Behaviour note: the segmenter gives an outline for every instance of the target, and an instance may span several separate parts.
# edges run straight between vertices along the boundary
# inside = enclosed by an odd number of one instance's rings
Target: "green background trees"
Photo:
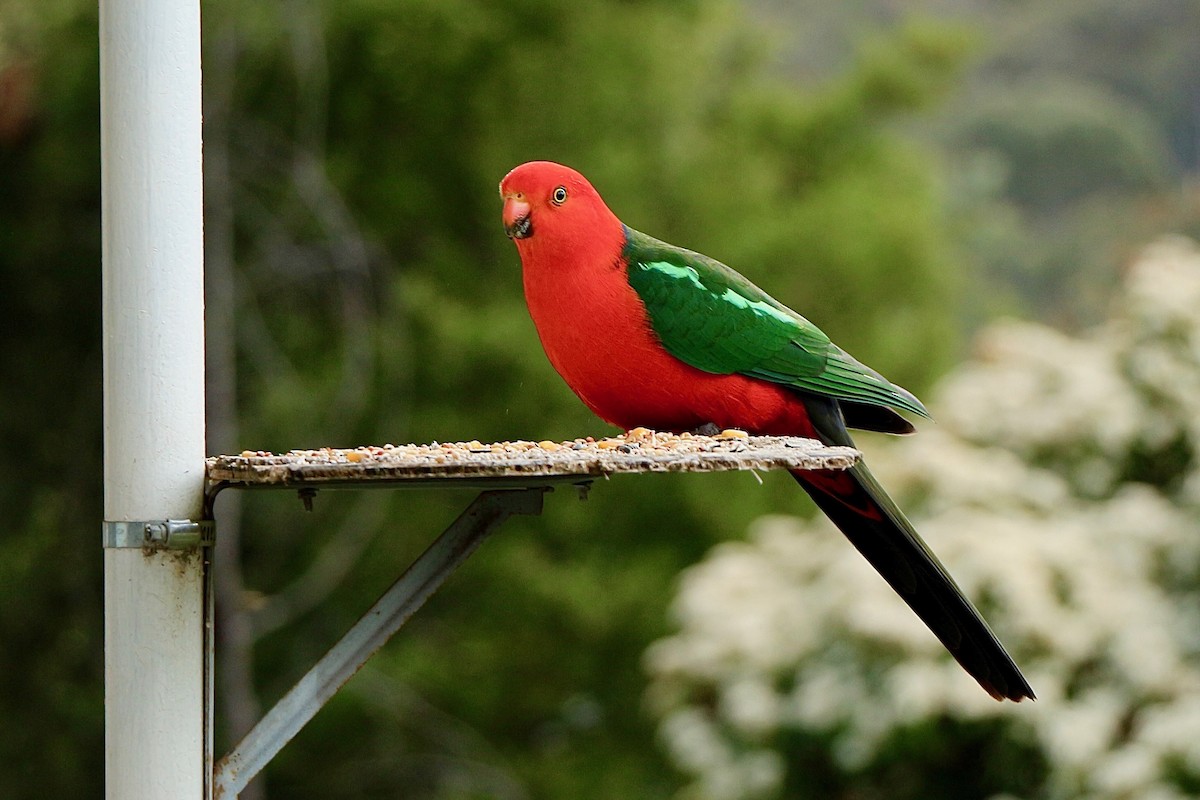
[[[1176,214],[1170,201],[1188,167],[1183,104],[1129,110],[1113,69],[1076,78],[1104,85],[1031,119],[998,65],[1039,64],[1015,44],[981,45],[966,17],[946,23],[779,17],[770,4],[666,3],[293,2],[242,4],[216,0],[204,6],[210,443],[214,451],[457,439],[557,438],[609,432],[566,391],[545,361],[522,306],[517,257],[500,232],[495,185],[507,169],[529,158],[554,158],[583,169],[630,224],[728,261],[814,320],[851,352],[919,392],[960,355],[967,323],[988,316],[1000,294],[1008,308],[1043,310],[1049,286],[1069,307],[1076,274],[1045,254],[1068,248],[1079,227],[1056,239],[1042,192],[1067,192],[1054,213],[1104,223],[1110,210],[1151,205],[1144,225],[1106,227],[1105,251]],[[642,650],[665,633],[675,574],[767,512],[807,513],[791,481],[717,476],[627,479],[600,486],[586,503],[555,495],[542,519],[511,522],[290,747],[267,774],[270,797],[668,797],[687,782],[656,744],[655,721],[643,708]],[[89,795],[101,779],[100,551],[93,536],[100,511],[99,181],[95,6],[73,0],[40,3],[36,15],[14,0],[0,0],[0,308],[4,313],[0,439],[12,455],[0,468],[0,714],[0,794],[10,797]],[[466,496],[408,493],[321,496],[310,515],[291,497],[221,496],[220,738],[224,744],[291,683],[464,504]],[[1079,119],[1124,173],[1110,181],[1095,159],[1077,159],[1088,175],[1019,188],[1044,138]],[[843,44],[801,73],[785,32],[814,33]],[[1163,67],[1140,82],[1142,99],[1186,74]],[[1161,3],[1161,24],[1179,25],[1173,5]],[[995,14],[983,3],[975,20],[992,26]],[[1188,43],[1165,40],[1163,61]]]

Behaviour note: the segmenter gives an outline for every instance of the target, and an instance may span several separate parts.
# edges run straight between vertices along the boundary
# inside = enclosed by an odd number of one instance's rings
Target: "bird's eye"
[[[558,186],[552,193],[552,202],[556,205],[562,205],[567,199],[568,194],[566,188],[562,186]]]

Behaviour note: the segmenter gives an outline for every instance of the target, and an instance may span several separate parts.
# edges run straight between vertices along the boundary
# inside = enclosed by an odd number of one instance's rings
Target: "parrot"
[[[570,389],[600,418],[627,431],[637,427],[674,433],[735,429],[755,435],[808,437],[829,446],[854,446],[848,428],[901,435],[915,432],[915,426],[899,412],[929,418],[922,401],[835,345],[819,328],[720,261],[661,241],[623,224],[584,175],[557,162],[533,161],[513,168],[500,182],[503,228],[518,250],[526,306],[548,360]],[[931,549],[860,459],[849,470],[791,470],[792,476],[851,543],[904,600],[972,678],[996,700],[1035,699],[1035,693],[1007,651]]]

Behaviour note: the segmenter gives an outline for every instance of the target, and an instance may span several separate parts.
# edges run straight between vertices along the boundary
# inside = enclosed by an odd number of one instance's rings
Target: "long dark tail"
[[[993,698],[1018,701],[1036,696],[1021,672],[989,627],[909,521],[862,463],[847,471],[796,471],[792,474],[820,508],[924,622],[963,667]],[[836,402],[820,398],[804,398],[814,426],[826,444],[853,446]]]

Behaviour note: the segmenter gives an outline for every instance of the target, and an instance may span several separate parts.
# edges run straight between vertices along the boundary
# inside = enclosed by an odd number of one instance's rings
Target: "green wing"
[[[627,241],[623,252],[628,268],[628,280],[647,308],[651,326],[665,348],[677,358],[698,369],[717,374],[738,373],[858,404],[906,410],[928,418],[928,412],[915,396],[892,383],[833,344],[820,329],[723,264],[703,255],[672,246],[626,227]]]

